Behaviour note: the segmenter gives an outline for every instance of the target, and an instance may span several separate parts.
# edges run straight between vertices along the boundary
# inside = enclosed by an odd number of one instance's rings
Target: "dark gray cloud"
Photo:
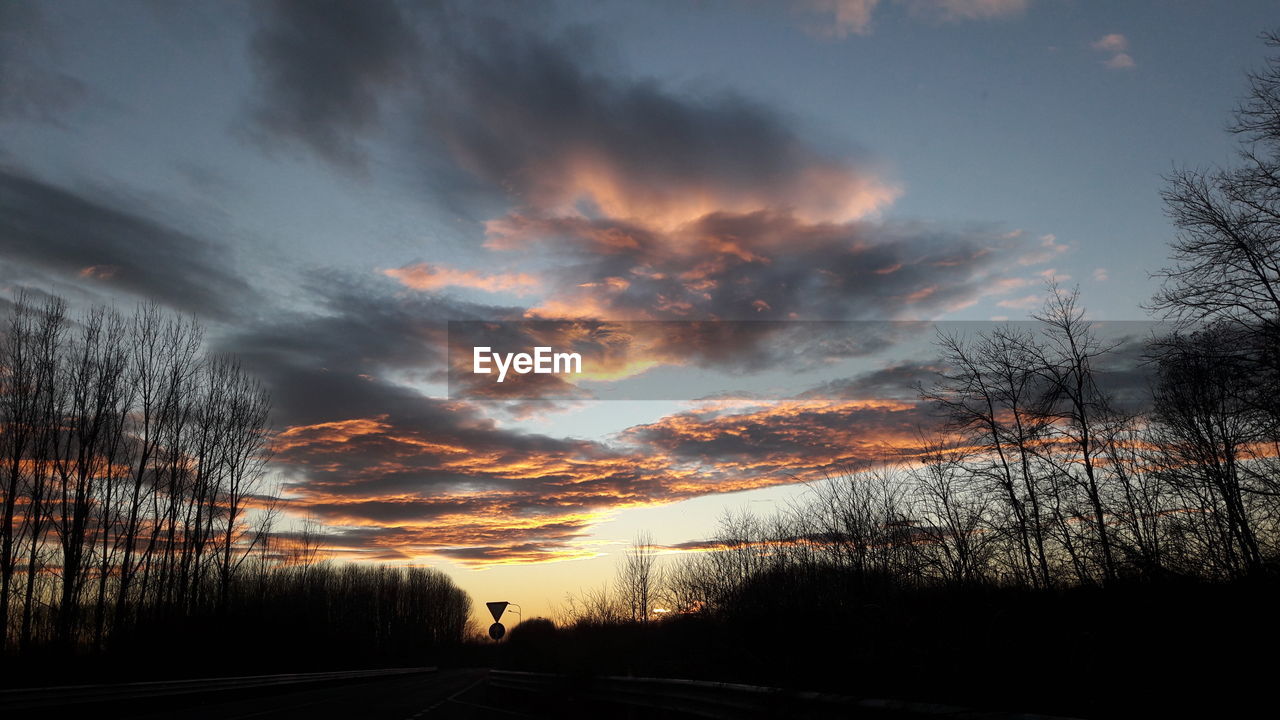
[[[471,405],[428,395],[413,386],[413,381],[443,378],[445,318],[501,318],[518,312],[511,308],[471,305],[435,296],[390,294],[391,282],[367,283],[328,273],[316,284],[315,311],[286,314],[221,336],[216,349],[233,353],[272,390],[276,421],[282,427],[275,458],[302,507],[322,517],[385,523],[425,522],[443,514],[479,513],[499,508],[513,517],[532,517],[595,510],[646,492],[661,496],[658,474],[595,442],[560,438],[504,429]],[[469,501],[443,500],[438,495],[461,490],[475,494]]]
[[[54,34],[49,32],[43,13],[36,3],[23,0],[7,0],[0,4],[0,119],[16,119],[61,124],[65,114],[83,100],[88,92],[83,82],[56,69],[57,43]]]
[[[257,123],[275,136],[311,146],[326,157],[376,130],[378,116],[394,104],[413,134],[394,140],[418,161],[433,188],[461,188],[464,195],[485,187],[489,197],[485,238],[493,250],[539,250],[554,261],[546,283],[550,297],[537,311],[547,317],[588,316],[605,319],[794,320],[928,317],[972,303],[1008,268],[1030,258],[1026,240],[990,228],[968,229],[901,223],[888,225],[860,220],[889,203],[898,192],[862,157],[826,153],[800,133],[796,120],[765,104],[727,92],[684,93],[648,79],[610,70],[586,29],[562,30],[522,14],[498,18],[473,5],[398,6],[384,2],[342,13],[328,3],[279,3],[261,14],[253,47],[263,90],[257,98]],[[326,68],[336,57],[351,67],[337,73]],[[356,105],[353,116],[327,110]],[[345,38],[348,21],[358,29]]]
[[[252,39],[252,53],[261,87],[259,96],[251,111],[255,128],[271,137],[293,139],[328,160],[354,168],[362,168],[367,156],[359,140],[380,125],[385,94],[407,78],[418,47],[417,35],[408,27],[399,6],[391,0],[365,0],[355,3],[338,0],[277,0],[262,6],[263,24]]]
[[[499,230],[502,246],[546,248],[564,263],[557,272],[561,291],[546,304],[545,316],[572,315],[586,309],[605,319],[846,320],[925,318],[960,307],[978,298],[1009,266],[1036,249],[1020,238],[984,229],[955,230],[926,224],[806,223],[789,214],[762,211],[748,214],[712,213],[669,233],[611,220],[508,218]]]
[[[830,397],[852,399],[881,399],[913,402],[918,399],[921,387],[927,387],[936,381],[943,366],[940,360],[928,361],[913,361],[895,364],[856,376],[829,381],[801,394],[801,398],[823,398]],[[928,324],[912,324],[907,327],[915,327],[917,333],[927,331]]]
[[[396,293],[393,283],[377,276],[360,277],[338,271],[314,271],[301,280],[307,310],[281,310],[243,324],[217,340],[216,350],[237,354],[248,368],[268,382],[274,393],[278,421],[287,425],[316,423],[389,413],[416,412],[421,394],[406,387],[407,381],[444,382],[446,375],[447,327],[448,320],[506,320],[520,317],[523,308],[469,303],[438,294]]]
[[[433,99],[424,109],[436,141],[449,148],[463,167],[508,192],[521,204],[544,208],[578,200],[572,194],[586,191],[597,204],[615,202],[589,183],[606,181],[624,185],[636,204],[658,208],[680,200],[675,195],[692,190],[713,193],[729,204],[791,192],[804,173],[817,169],[851,173],[853,169],[824,157],[795,133],[790,118],[764,104],[727,91],[682,94],[651,80],[593,70],[604,65],[590,38],[582,33],[558,36],[530,33],[526,26],[490,19],[465,23],[458,17],[436,47],[447,54],[448,72],[433,74],[428,83]],[[621,207],[597,207],[616,217]],[[581,177],[599,173],[605,178]]]
[[[500,18],[481,5],[458,3],[405,6],[382,0],[354,5],[336,2],[276,2],[261,12],[251,47],[261,88],[252,107],[252,124],[273,138],[300,143],[327,160],[350,166],[364,162],[362,142],[384,129],[388,115],[403,114],[412,134],[395,139],[418,158],[432,190],[466,196],[481,194],[533,208],[565,208],[585,201],[587,210],[617,216],[645,209],[671,210],[693,193],[715,196],[718,204],[731,208],[756,207],[766,201],[824,211],[849,201],[841,192],[888,192],[846,158],[831,160],[799,136],[789,117],[765,104],[728,91],[682,94],[652,80],[601,71],[610,64],[597,51],[595,37],[581,28],[557,30],[541,19],[539,10],[520,5],[504,6]]]
[[[257,293],[232,270],[227,246],[171,227],[122,206],[118,201],[93,197],[61,188],[7,168],[0,168],[0,253],[6,261],[60,274],[84,283],[152,298],[178,309],[219,318],[230,316],[236,308],[253,305]]]

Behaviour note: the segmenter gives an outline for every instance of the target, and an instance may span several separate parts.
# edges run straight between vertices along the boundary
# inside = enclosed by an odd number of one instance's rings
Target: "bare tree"
[[[1277,338],[1280,324],[1280,55],[1271,57],[1263,70],[1250,74],[1250,94],[1237,110],[1232,131],[1241,138],[1240,165],[1230,169],[1180,170],[1168,178],[1169,186],[1163,194],[1167,210],[1180,232],[1172,246],[1174,264],[1156,273],[1165,283],[1152,302],[1155,309],[1182,320],[1221,320]],[[1280,47],[1280,34],[1266,33],[1263,38],[1269,47]]]
[[[941,335],[937,341],[949,370],[941,374],[940,381],[921,395],[941,407],[949,430],[959,434],[976,452],[967,460],[972,477],[995,488],[1006,507],[1020,557],[1017,574],[1030,584],[1051,585],[1041,484],[1033,466],[1048,424],[1043,408],[1044,380],[1034,363],[1040,353],[1032,334],[1003,326],[968,342],[955,335]]]
[[[992,498],[970,482],[966,449],[956,447],[943,435],[928,436],[920,433],[919,465],[911,473],[914,484],[912,516],[919,517],[922,523],[915,529],[916,539],[911,545],[944,584],[962,586],[984,581],[996,533],[990,532],[991,522],[989,515]]]
[[[645,532],[638,535],[624,556],[618,569],[617,588],[623,605],[626,609],[632,622],[646,623],[650,621],[655,604],[663,590],[664,580],[661,569],[658,564],[658,556],[649,533]]]
[[[1228,326],[1215,326],[1165,341],[1159,367],[1159,383],[1156,390],[1155,430],[1163,474],[1173,487],[1189,499],[1200,529],[1214,538],[1204,543],[1206,554],[1229,575],[1256,574],[1261,571],[1263,559],[1250,501],[1274,496],[1274,479],[1250,462],[1259,452],[1259,444],[1266,441],[1270,424],[1250,398],[1254,391],[1253,366],[1230,340],[1237,334]]]
[[[53,526],[60,547],[62,576],[57,628],[58,640],[65,645],[73,644],[79,625],[79,609],[93,548],[89,541],[100,479],[111,473],[110,464],[118,453],[120,424],[128,398],[124,380],[127,361],[123,345],[125,330],[123,318],[113,311],[97,306],[82,319],[79,335],[71,344],[62,378],[69,404],[62,416],[62,430],[55,435],[57,446],[52,457],[55,475]]]
[[[1111,582],[1117,577],[1117,569],[1109,520],[1109,511],[1104,499],[1102,471],[1099,466],[1103,462],[1106,445],[1103,428],[1111,413],[1109,398],[1099,387],[1095,373],[1097,361],[1114,349],[1099,341],[1079,302],[1078,289],[1067,292],[1051,284],[1051,291],[1043,310],[1033,317],[1045,325],[1046,342],[1040,346],[1034,367],[1046,381],[1046,411],[1053,421],[1049,426],[1073,452],[1057,465],[1063,475],[1075,479],[1085,494],[1092,534],[1100,550],[1100,563],[1104,581]]]

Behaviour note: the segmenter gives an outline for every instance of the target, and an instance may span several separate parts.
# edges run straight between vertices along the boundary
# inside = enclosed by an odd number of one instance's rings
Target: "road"
[[[1067,720],[1026,714],[976,713],[955,707],[887,700],[868,701],[731,684],[683,680],[631,678],[598,678],[583,685],[571,677],[512,672],[493,674],[487,669],[453,669],[359,677],[344,672],[341,679],[328,678],[297,684],[214,689],[175,695],[157,695],[155,687],[125,686],[109,695],[57,690],[22,691],[23,697],[0,703],[0,718],[51,718],[156,720],[178,718],[185,720],[298,719],[351,718],[355,720],[410,720],[542,718],[579,719],[608,717],[635,720],[686,718],[693,716],[773,718],[930,718],[972,715],[993,718]],[[77,697],[85,702],[68,702]]]
[[[197,720],[353,718],[357,720],[486,720],[502,718],[546,717],[543,711],[486,684],[487,669],[443,670],[438,673],[342,681],[213,693],[195,694],[54,707],[28,711],[29,715],[4,713],[5,718],[38,717],[44,720],[51,717],[129,718],[133,720]]]

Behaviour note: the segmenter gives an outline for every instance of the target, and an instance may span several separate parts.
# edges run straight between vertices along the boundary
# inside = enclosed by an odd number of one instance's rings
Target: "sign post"
[[[488,632],[490,637],[495,641],[501,640],[505,635],[506,630],[504,625],[500,621],[503,614],[507,608],[511,603],[504,601],[494,601],[485,603],[495,622],[491,625]]]

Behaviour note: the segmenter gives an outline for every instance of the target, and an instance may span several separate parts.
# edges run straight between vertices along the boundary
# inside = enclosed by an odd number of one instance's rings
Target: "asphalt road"
[[[390,675],[216,691],[91,702],[68,702],[75,694],[59,699],[56,688],[42,694],[36,702],[24,701],[26,709],[0,706],[2,720],[75,718],[149,720],[227,720],[269,718],[382,720],[530,718],[640,720],[670,720],[690,717],[686,712],[614,704],[590,692],[575,691],[572,684],[543,686],[538,692],[496,687],[490,681],[490,671],[483,669],[454,669],[435,672]],[[674,680],[661,682],[661,688],[645,687],[658,698],[676,702],[688,712],[708,705],[724,711],[753,710],[771,717],[790,717],[800,713],[807,717],[934,717],[955,715],[957,708],[922,705],[854,709],[853,705],[806,705],[793,698],[782,705],[754,695],[747,697],[713,686],[723,697],[702,694],[708,684]],[[1042,717],[1046,716],[992,714],[988,717]],[[623,696],[636,689],[628,684],[621,692]],[[514,678],[509,674],[502,683],[509,686]]]
[[[547,717],[547,708],[532,707],[520,698],[488,686],[486,669],[446,670],[430,674],[351,680],[257,689],[62,706],[29,711],[29,715],[4,713],[5,718],[38,717],[44,720],[53,717],[129,718],[133,720],[199,720],[352,718],[356,720],[408,720],[463,719],[488,720],[492,718]]]

